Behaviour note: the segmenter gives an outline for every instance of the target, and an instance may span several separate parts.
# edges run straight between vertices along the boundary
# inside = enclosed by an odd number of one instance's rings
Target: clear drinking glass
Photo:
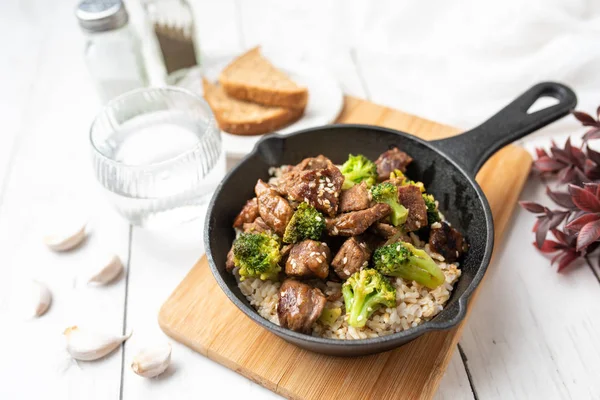
[[[225,172],[225,162],[220,133],[208,104],[200,97],[184,89],[172,87],[139,89],[124,94],[109,102],[93,122],[90,132],[94,172],[101,185],[106,189],[115,208],[134,225],[149,226],[169,225],[190,220],[202,215],[202,206],[206,204]]]

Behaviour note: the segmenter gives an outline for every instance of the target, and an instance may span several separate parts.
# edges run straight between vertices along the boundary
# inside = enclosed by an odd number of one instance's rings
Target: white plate
[[[308,88],[309,94],[308,103],[304,115],[296,122],[275,132],[286,134],[313,127],[329,124],[335,121],[342,110],[344,102],[343,93],[337,81],[333,76],[319,68],[306,63],[293,63],[280,61],[274,63],[292,79],[299,84]],[[223,131],[223,144],[226,154],[232,156],[242,156],[248,154],[263,135],[249,136],[232,135]],[[220,72],[234,56],[224,56],[209,61],[205,60],[203,67],[204,76],[215,82]],[[202,95],[201,75],[199,71],[193,71],[177,85],[184,87]]]

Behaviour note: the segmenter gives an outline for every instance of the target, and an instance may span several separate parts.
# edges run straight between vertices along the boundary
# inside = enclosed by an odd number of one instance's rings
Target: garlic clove
[[[100,265],[99,269],[95,272],[92,275],[88,280],[88,284],[97,285],[97,286],[104,285],[108,284],[119,276],[124,269],[123,264],[120,259],[118,255],[113,255],[108,261]]]
[[[149,348],[142,349],[133,359],[131,366],[134,372],[139,375],[144,377],[151,378],[155,377],[163,373],[168,367],[171,360],[171,346],[168,342],[167,344]]]
[[[45,236],[44,239],[45,244],[51,249],[58,252],[67,251],[73,249],[82,243],[86,237],[86,224],[72,224],[68,223],[65,225],[60,227],[50,234]]]
[[[89,361],[96,360],[105,356],[113,351],[117,348],[130,337],[132,333],[122,336],[116,336],[96,333],[82,330],[75,325],[66,329],[63,333],[66,338],[66,349],[73,358],[78,360]]]
[[[38,281],[33,280],[32,283],[33,307],[33,317],[39,317],[45,314],[49,307],[52,301],[52,296],[50,291],[46,285]]]

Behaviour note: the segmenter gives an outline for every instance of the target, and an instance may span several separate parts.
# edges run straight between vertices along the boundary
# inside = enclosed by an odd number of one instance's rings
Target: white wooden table
[[[202,253],[201,220],[159,233],[131,227],[112,213],[93,180],[88,151],[88,127],[99,106],[83,64],[80,34],[73,13],[76,0],[3,0],[0,4],[1,95],[0,168],[0,332],[0,398],[146,399],[163,398],[276,398],[274,394],[165,337],[156,321],[158,308]],[[305,1],[294,4],[272,1],[204,1],[194,2],[203,53],[210,54],[240,51],[257,43],[319,62],[335,74],[345,92],[464,128],[474,125],[534,82],[551,78],[569,83],[579,92],[581,108],[590,111],[600,100],[600,69],[598,41],[598,5],[581,1],[548,6],[548,2],[501,2],[484,6],[474,1],[441,2],[419,7],[413,2],[380,2]],[[437,396],[441,399],[600,399],[600,287],[597,273],[585,265],[566,274],[557,274],[531,245],[533,216],[518,209],[504,241],[496,248],[496,257]],[[63,350],[62,331],[73,324],[118,334],[133,329],[133,336],[122,349],[97,362],[69,362]],[[86,245],[69,254],[53,254],[42,245],[43,221],[64,207],[90,212],[92,233]],[[173,342],[173,366],[160,379],[148,380],[136,376],[130,369],[132,355],[142,346],[167,341]],[[81,286],[76,279],[106,251],[118,252],[127,263],[127,276],[106,288],[92,289]],[[32,277],[48,284],[55,297],[49,313],[38,320],[23,320],[16,312],[22,303],[22,288]],[[580,131],[571,118],[539,134],[537,138]],[[509,58],[491,77],[481,57],[502,54]],[[521,196],[526,200],[543,200],[543,187],[532,179]],[[516,39],[520,31],[530,40],[523,44]],[[138,4],[129,4],[133,15]],[[489,63],[489,71],[499,63]]]

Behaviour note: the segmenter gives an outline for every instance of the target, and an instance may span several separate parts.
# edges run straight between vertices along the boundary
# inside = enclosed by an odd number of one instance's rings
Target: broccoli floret
[[[248,277],[257,277],[263,280],[271,279],[275,281],[281,269],[278,264],[281,258],[280,251],[280,242],[277,236],[269,233],[242,233],[234,242],[233,247],[234,261],[234,265],[239,268],[240,281]]]
[[[379,308],[383,306],[392,307],[396,307],[396,291],[394,287],[384,276],[374,269],[363,269],[350,276],[343,285],[342,289],[349,325],[357,328],[364,327],[369,317]]]
[[[398,202],[398,188],[393,183],[387,182],[383,182],[383,183],[376,185],[371,188],[372,200],[379,203],[386,203],[392,208],[391,221],[394,226],[397,226],[405,223],[408,215],[408,210]]]
[[[424,200],[425,204],[427,208],[427,213],[428,225],[432,225],[434,223],[441,221],[437,205],[436,204],[435,199],[433,195],[424,193],[422,196]]]
[[[398,242],[378,248],[374,253],[373,258],[374,267],[384,275],[397,276],[407,280],[413,280],[420,284],[432,289],[437,287],[444,283],[445,277],[442,271],[428,254],[423,250],[417,249],[411,244],[404,242]]]
[[[418,187],[421,192],[421,193],[425,192],[425,188],[423,183],[421,182],[416,182],[407,178],[402,171],[401,171],[397,169],[390,173],[390,181],[397,183],[399,183],[401,187],[402,186],[412,185]]]
[[[319,240],[325,227],[325,219],[323,215],[313,207],[305,203],[301,203],[293,215],[286,227],[283,237],[283,241],[287,243],[295,243],[305,239]]]
[[[325,308],[318,319],[320,322],[327,326],[332,326],[341,314],[342,312],[341,308],[333,308],[331,309]]]
[[[348,160],[341,166],[341,171],[345,178],[342,189],[348,189],[363,181],[367,184],[368,187],[372,186],[377,180],[377,171],[375,163],[368,159],[362,155],[355,155],[350,154]]]

